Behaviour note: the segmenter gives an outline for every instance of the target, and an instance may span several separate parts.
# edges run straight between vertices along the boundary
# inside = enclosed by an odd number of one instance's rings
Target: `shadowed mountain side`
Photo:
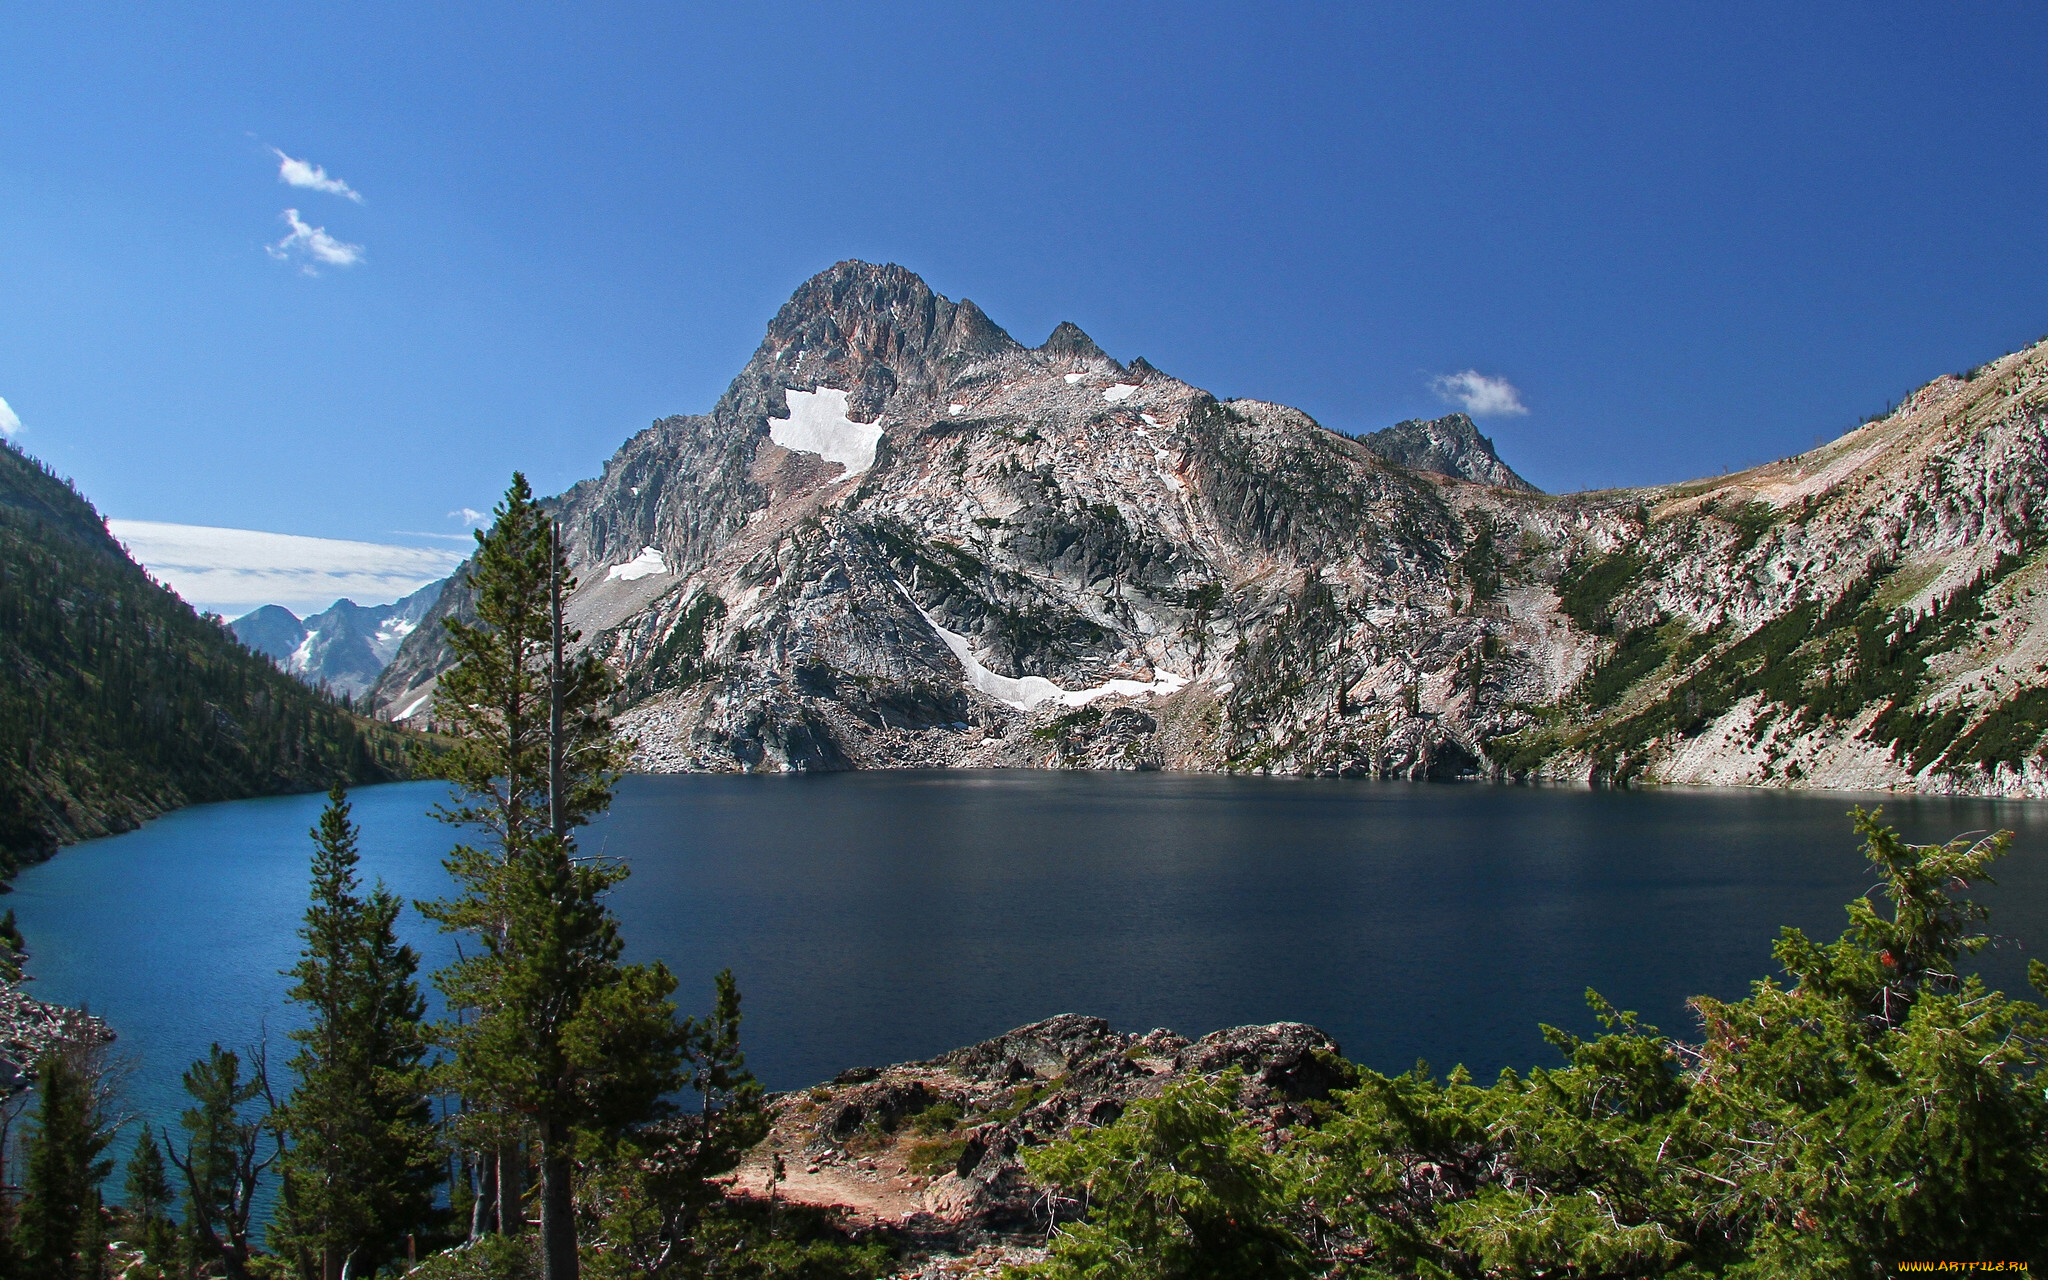
[[[337,776],[363,782],[391,778],[403,765],[398,735],[348,713],[246,648],[215,619],[201,617],[126,556],[93,509],[76,491],[11,445],[0,445],[0,875],[47,854],[62,842],[128,829],[150,816],[184,804],[325,787]]]

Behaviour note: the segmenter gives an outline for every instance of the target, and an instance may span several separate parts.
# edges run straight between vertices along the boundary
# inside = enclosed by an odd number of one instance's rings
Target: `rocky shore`
[[[1112,1124],[1134,1100],[1153,1097],[1174,1082],[1237,1068],[1244,1074],[1240,1097],[1257,1124],[1273,1136],[1309,1118],[1309,1104],[1350,1083],[1352,1070],[1329,1035],[1302,1023],[1281,1023],[1225,1029],[1192,1041],[1164,1029],[1137,1035],[1119,1032],[1099,1018],[1065,1013],[928,1061],[847,1070],[828,1083],[769,1099],[772,1128],[736,1171],[733,1192],[832,1211],[850,1233],[880,1232],[899,1240],[916,1262],[904,1275],[927,1279],[996,1275],[1002,1267],[1036,1259],[1053,1224],[1077,1215],[1080,1207],[1030,1179],[1021,1153],[1079,1127]]]
[[[83,1011],[38,1000],[28,995],[18,982],[0,980],[0,1097],[9,1097],[27,1087],[36,1062],[52,1049],[65,1044],[101,1045],[116,1039],[114,1033],[102,1019]]]

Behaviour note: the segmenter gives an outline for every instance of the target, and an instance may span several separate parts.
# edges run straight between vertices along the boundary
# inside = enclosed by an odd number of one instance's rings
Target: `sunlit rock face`
[[[709,414],[663,419],[625,443],[600,475],[555,498],[579,580],[572,619],[625,681],[619,720],[645,769],[779,770],[955,766],[1215,769],[1405,777],[1518,776],[2043,793],[2030,738],[2017,763],[1984,757],[1982,725],[2021,736],[2048,648],[2033,564],[2048,475],[2040,348],[1928,386],[1886,419],[1771,467],[1689,484],[1554,497],[1532,491],[1461,414],[1351,439],[1277,403],[1222,401],[1137,359],[1119,364],[1070,323],[1036,347],[1021,346],[970,302],[945,300],[905,268],[845,262],[805,283],[775,317],[754,356]],[[468,606],[458,584],[410,636],[374,691],[382,714],[429,717],[434,676],[449,659],[437,619]],[[1978,620],[1967,644],[1904,632],[1962,593]],[[1914,650],[1915,672],[1877,676],[1856,635]],[[1960,716],[1944,743],[1926,724]]]

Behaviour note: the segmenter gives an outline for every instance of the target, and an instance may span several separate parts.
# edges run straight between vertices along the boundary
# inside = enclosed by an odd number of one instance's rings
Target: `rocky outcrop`
[[[770,1098],[771,1131],[742,1164],[734,1187],[748,1195],[775,1195],[802,1204],[839,1210],[855,1226],[887,1228],[922,1250],[954,1254],[1007,1245],[1044,1238],[1049,1216],[1063,1207],[1027,1174],[1020,1153],[1081,1127],[1111,1124],[1136,1100],[1155,1097],[1172,1082],[1239,1071],[1239,1095],[1251,1120],[1269,1134],[1310,1119],[1310,1105],[1355,1082],[1355,1074],[1328,1035],[1296,1022],[1233,1028],[1192,1041],[1163,1029],[1139,1035],[1118,1032],[1102,1019],[1067,1013],[924,1062],[849,1070],[824,1086]]]
[[[2046,794],[2039,739],[2048,728],[2048,594],[2037,590],[2048,488],[2048,350],[2034,348],[1923,389],[1889,416],[1808,453],[1744,473],[1689,484],[1549,497],[1521,482],[1462,414],[1350,439],[1281,404],[1218,400],[1138,359],[1121,365],[1070,323],[1033,349],[1015,342],[970,302],[944,300],[906,269],[844,262],[806,283],[775,317],[755,355],[709,414],[661,420],[625,444],[601,474],[555,499],[579,578],[571,619],[625,679],[618,722],[648,770],[813,770],[888,767],[1166,768],[1418,778],[1513,777]],[[467,607],[459,575],[380,679],[373,698],[384,716],[423,720],[447,654],[436,619]]]
[[[1479,433],[1471,418],[1462,412],[1431,420],[1412,419],[1360,437],[1365,446],[1395,465],[1457,478],[1484,485],[1537,493],[1536,487],[1518,475],[1499,458],[1490,439]]]

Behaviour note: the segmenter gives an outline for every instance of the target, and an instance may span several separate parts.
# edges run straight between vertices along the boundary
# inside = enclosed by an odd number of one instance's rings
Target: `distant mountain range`
[[[570,616],[627,684],[619,719],[646,769],[774,770],[922,766],[1168,768],[1413,777],[1489,776],[2048,794],[2040,743],[2048,725],[2048,596],[2041,563],[2048,501],[2048,347],[2033,347],[1920,389],[1891,414],[1812,451],[1742,473],[1679,484],[1559,496],[1536,493],[1462,414],[1351,438],[1277,403],[1220,400],[1138,359],[1119,363],[1070,323],[1027,348],[969,302],[944,299],[907,269],[846,261],[805,283],[774,317],[753,357],[709,413],[664,419],[626,441],[602,472],[554,499],[580,580]],[[370,696],[383,716],[420,722],[450,656],[436,620],[471,607],[459,572],[383,672]]]
[[[392,605],[360,606],[347,599],[337,600],[329,609],[302,620],[282,606],[266,605],[233,621],[229,627],[247,647],[274,660],[282,669],[310,683],[353,699],[367,693],[407,637],[438,600],[446,580],[430,584]]]
[[[397,777],[406,765],[400,736],[283,674],[154,580],[109,535],[99,514],[70,486],[9,443],[0,442],[0,878],[67,841],[124,830],[157,813],[188,803],[323,788],[337,778],[361,782]]]

